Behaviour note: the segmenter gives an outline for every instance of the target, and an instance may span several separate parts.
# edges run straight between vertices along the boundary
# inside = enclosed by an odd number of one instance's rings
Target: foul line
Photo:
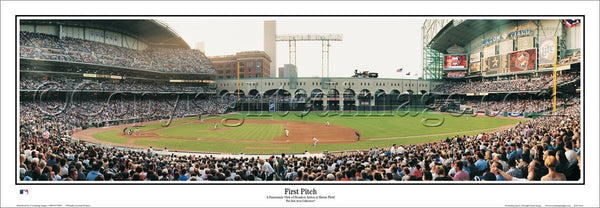
[[[467,131],[455,132],[442,133],[438,134],[422,135],[409,136],[397,137],[379,138],[375,138],[363,139],[366,141],[385,140],[401,139],[410,138],[428,137],[441,136],[451,134],[459,134],[469,132],[485,132],[485,131],[501,129],[508,127],[509,128],[517,125],[515,124],[509,124],[511,125],[507,125],[493,128],[481,129]]]

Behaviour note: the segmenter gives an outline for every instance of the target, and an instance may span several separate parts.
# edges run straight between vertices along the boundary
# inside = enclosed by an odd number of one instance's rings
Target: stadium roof
[[[179,34],[162,21],[149,19],[95,19],[56,19],[36,20],[22,19],[21,24],[25,23],[34,24],[60,24],[72,26],[88,27],[90,28],[103,29],[116,32],[123,33],[143,41],[152,46],[178,47],[187,48],[191,48],[179,35]]]
[[[511,24],[514,20],[457,20],[455,19],[438,32],[434,38],[427,44],[433,49],[443,53],[447,53],[446,50],[456,44],[463,47],[477,37],[489,31],[507,24]]]

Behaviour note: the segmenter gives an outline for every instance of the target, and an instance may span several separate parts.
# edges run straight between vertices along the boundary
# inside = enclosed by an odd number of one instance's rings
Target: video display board
[[[444,58],[444,69],[447,70],[454,70],[454,69],[458,70],[467,69],[468,65],[467,64],[467,55],[445,55]]]

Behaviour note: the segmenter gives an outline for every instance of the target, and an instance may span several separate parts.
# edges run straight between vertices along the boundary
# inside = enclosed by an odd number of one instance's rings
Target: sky
[[[424,19],[400,17],[261,17],[192,17],[188,18],[177,17],[160,19],[167,23],[193,48],[197,42],[204,42],[206,56],[230,55],[240,51],[264,50],[263,31],[263,20],[277,20],[276,26],[277,34],[301,34],[314,33],[321,34],[326,33],[343,34],[343,41],[335,41],[330,43],[329,70],[330,77],[350,77],[355,70],[377,72],[381,78],[401,78],[416,79],[421,76],[422,48],[421,29]],[[320,41],[312,42],[297,42],[296,49],[296,63],[299,77],[320,77],[322,65]],[[289,62],[289,51],[288,42],[277,42],[277,66],[281,67]],[[403,72],[396,72],[398,68],[403,68]]]

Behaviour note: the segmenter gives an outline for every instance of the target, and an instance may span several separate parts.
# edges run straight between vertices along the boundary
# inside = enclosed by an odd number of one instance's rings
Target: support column
[[[322,43],[322,77],[325,77],[325,74],[328,79],[329,75],[329,53],[330,45],[329,40],[323,40]]]
[[[343,110],[344,106],[345,98],[343,92],[341,92],[340,95],[339,100],[340,104],[339,107],[340,111]]]

